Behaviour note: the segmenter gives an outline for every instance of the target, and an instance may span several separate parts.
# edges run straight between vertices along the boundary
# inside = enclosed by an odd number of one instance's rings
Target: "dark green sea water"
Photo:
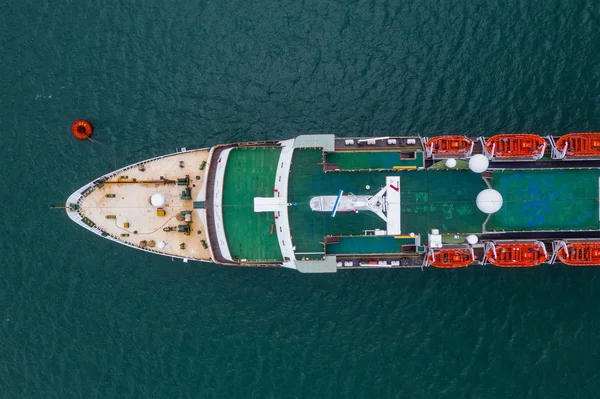
[[[63,202],[72,191],[107,171],[111,155],[101,146],[75,140],[68,131],[74,119],[87,118],[95,125],[94,137],[116,151],[118,167],[183,147],[203,147],[230,141],[291,138],[300,133],[333,133],[337,135],[378,135],[521,132],[552,133],[600,130],[600,4],[590,0],[555,0],[271,1],[194,1],[4,0],[0,12],[0,196],[3,205],[0,226],[0,398],[228,398],[596,398],[600,391],[600,269],[575,269],[557,265],[531,270],[501,270],[491,267],[472,267],[466,270],[348,271],[330,275],[304,275],[287,270],[238,269],[175,261],[104,241],[69,221],[64,212],[48,211],[48,204]]]

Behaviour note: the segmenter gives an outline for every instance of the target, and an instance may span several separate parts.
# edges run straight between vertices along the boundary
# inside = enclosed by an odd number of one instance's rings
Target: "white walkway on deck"
[[[214,203],[213,208],[214,212],[216,234],[217,234],[217,244],[223,257],[228,260],[233,261],[227,242],[224,227],[223,219],[222,202],[224,183],[224,178],[228,157],[232,149],[225,149],[221,154],[220,157],[216,163],[216,172],[214,184]],[[215,167],[215,165],[211,165],[211,167]]]
[[[401,230],[400,189],[400,177],[396,176],[387,176],[386,181],[387,213],[386,211],[387,219],[387,227],[386,225],[387,235],[401,235]]]
[[[295,255],[291,237],[287,204],[288,200],[288,184],[294,148],[295,139],[289,139],[281,142],[282,149],[275,178],[274,192],[275,196],[281,197],[286,205],[280,208],[275,214],[276,217],[275,222],[278,240],[284,261],[283,266],[286,267],[296,269]]]

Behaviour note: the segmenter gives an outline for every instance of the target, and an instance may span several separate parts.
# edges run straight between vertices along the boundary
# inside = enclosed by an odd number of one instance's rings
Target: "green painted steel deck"
[[[339,243],[331,244],[327,244],[326,251],[327,255],[350,254],[379,254],[402,253],[402,246],[411,245],[415,245],[415,238],[407,237],[401,237],[397,238],[392,236],[385,236],[381,237],[375,236],[355,236],[351,237],[340,237]]]
[[[388,170],[410,168],[424,168],[424,159],[423,152],[419,151],[415,152],[379,151],[361,151],[359,152],[335,152],[326,154],[326,162],[338,165],[339,170]]]
[[[536,170],[511,170],[494,172],[491,185],[503,195],[503,205],[499,212],[492,216],[487,226],[487,231],[527,231],[550,230],[596,230],[600,229],[599,216],[599,205],[598,198],[600,170],[596,169],[540,169]]]
[[[478,193],[487,187],[481,176],[468,170],[461,170],[447,169],[440,170],[405,171],[401,173],[400,187],[401,191],[401,219],[402,233],[406,234],[412,232],[420,234],[424,237],[432,229],[438,229],[443,233],[480,233],[486,216],[476,206],[475,199]]]
[[[360,235],[366,230],[385,229],[385,222],[370,212],[351,213],[343,212],[338,213],[335,218],[331,217],[329,212],[312,212],[309,203],[311,198],[322,195],[337,195],[339,190],[357,195],[374,194],[385,184],[385,174],[378,172],[332,172],[324,173],[322,165],[322,151],[318,149],[296,149],[293,156],[288,191],[288,201],[294,205],[289,208],[289,218],[293,243],[296,248],[296,252],[301,256],[316,253],[324,254],[323,242],[325,235]],[[367,185],[372,188],[366,190]]]
[[[481,176],[468,170],[409,170],[381,172],[324,172],[322,166],[322,152],[318,149],[295,149],[290,176],[288,201],[294,204],[289,210],[289,218],[293,243],[299,255],[316,253],[323,254],[324,248],[323,242],[326,235],[363,235],[365,230],[386,229],[386,223],[372,212],[351,213],[351,212],[338,213],[332,218],[329,212],[313,212],[309,205],[310,199],[316,196],[327,195],[337,195],[339,190],[358,195],[372,195],[385,186],[386,176],[399,176],[401,196],[401,226],[403,234],[413,233],[420,234],[424,237],[431,228],[438,228],[443,232],[480,233],[485,216],[476,208],[475,199],[478,193],[487,187]]]
[[[340,189],[346,194],[373,195],[386,185],[386,176],[400,176],[401,228],[403,236],[411,233],[420,234],[425,243],[431,229],[439,229],[444,236],[444,243],[463,242],[466,234],[481,234],[486,215],[477,208],[475,198],[487,186],[481,175],[466,169],[372,170],[353,171],[345,170],[327,172],[323,171],[323,153],[321,149],[295,149],[293,156],[288,187],[289,219],[292,241],[298,258],[321,259],[325,253],[325,236],[341,236],[340,243],[327,245],[327,254],[399,253],[406,240],[389,237],[364,236],[377,229],[386,230],[386,222],[371,212],[339,212],[332,218],[329,212],[315,212],[310,209],[310,200],[316,196],[337,195]],[[490,184],[503,195],[504,203],[500,211],[493,215],[486,226],[488,231],[595,230],[600,229],[598,200],[600,171],[593,169],[534,169],[530,170],[499,170],[492,173]],[[280,153],[280,148],[244,148],[233,150],[229,157],[225,177],[223,201],[224,226],[231,254],[237,259],[246,259],[250,261],[278,261],[282,258],[277,235],[273,234],[274,220],[272,212],[256,213],[253,207],[254,197],[271,197]],[[327,154],[327,161],[338,163],[348,169],[382,166],[386,160],[394,163],[400,157],[398,152],[381,152],[379,158],[370,151]],[[423,162],[422,157],[417,157],[411,162]]]
[[[274,219],[272,212],[258,213],[254,212],[254,197],[273,197],[276,170],[281,148],[239,148],[231,151],[228,159],[224,182],[223,197],[223,221],[228,245],[232,256],[236,259],[246,259],[250,261],[281,261],[282,257],[276,234],[271,234]]]

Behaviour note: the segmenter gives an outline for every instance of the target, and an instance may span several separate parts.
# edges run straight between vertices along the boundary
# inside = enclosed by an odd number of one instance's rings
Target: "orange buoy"
[[[87,121],[83,120],[76,120],[73,124],[71,129],[72,133],[77,139],[82,140],[88,140],[91,136],[93,131],[91,123]]]

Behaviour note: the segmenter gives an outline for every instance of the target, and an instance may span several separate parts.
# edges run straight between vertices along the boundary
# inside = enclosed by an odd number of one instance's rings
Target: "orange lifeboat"
[[[437,136],[430,139],[426,142],[426,148],[432,153],[430,154],[441,155],[468,156],[472,150],[473,144],[472,140],[465,136]]]
[[[564,245],[558,250],[557,255],[558,260],[563,263],[572,266],[600,266],[600,242],[579,242],[575,243],[569,243]]]
[[[559,152],[564,152],[566,156],[591,156],[600,157],[600,133],[571,133],[561,137],[556,142],[556,147]]]
[[[458,268],[465,267],[474,262],[475,258],[473,252],[470,248],[456,248],[452,249],[436,249],[429,252],[428,259],[428,263],[437,268]]]
[[[543,156],[546,146],[546,140],[542,137],[532,134],[504,134],[494,136],[487,140],[485,144],[485,148],[488,153],[492,154],[494,158],[529,158],[538,159]]]
[[[504,243],[491,246],[486,253],[488,261],[492,264],[499,267],[530,267],[537,266],[547,261],[548,257],[544,244],[540,242],[530,243],[518,243]]]

